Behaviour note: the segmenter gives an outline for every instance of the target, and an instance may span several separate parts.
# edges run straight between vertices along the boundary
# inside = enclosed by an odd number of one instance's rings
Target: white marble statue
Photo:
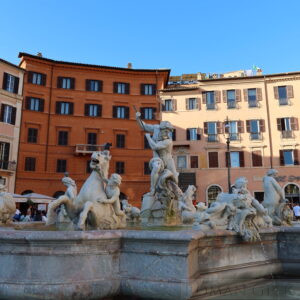
[[[65,179],[68,187],[66,193],[51,204],[48,209],[48,225],[55,223],[55,211],[59,206],[64,205],[67,214],[74,224],[75,228],[82,230],[91,229],[111,229],[124,228],[126,225],[126,216],[120,209],[119,196],[120,192],[119,187],[121,183],[121,176],[114,174],[108,179],[109,162],[111,158],[109,151],[105,150],[106,151],[93,152],[90,164],[92,171],[90,175],[82,187],[78,195],[76,195],[76,191],[70,179]]]
[[[292,210],[289,208],[287,199],[285,199],[285,195],[284,191],[276,180],[275,178],[279,172],[274,169],[269,169],[265,177],[263,178],[264,194],[264,200],[262,204],[268,211],[269,216],[273,219],[273,224],[278,226],[283,225],[291,225],[292,217],[291,219],[292,214]]]
[[[181,214],[182,222],[184,223],[191,224],[193,223],[196,216],[197,210],[193,203],[194,196],[196,191],[196,187],[192,185],[189,185],[186,191],[182,195],[179,200],[179,209],[181,210]]]
[[[122,202],[122,205],[123,209],[125,212],[127,220],[128,220],[133,223],[135,223],[135,224],[140,222],[140,209],[136,207],[135,207],[128,203],[128,200],[124,199],[120,202]]]
[[[170,136],[173,130],[173,126],[167,121],[163,121],[158,125],[147,124],[140,119],[140,113],[137,111],[136,116],[137,121],[142,130],[147,132],[145,135],[151,148],[153,151],[153,157],[148,164],[151,171],[151,183],[150,192],[144,195],[141,210],[141,219],[143,224],[155,224],[159,225],[172,224],[177,224],[181,223],[181,209],[179,209],[179,199],[182,195],[182,191],[178,186],[178,175],[172,155],[173,142]]]
[[[16,211],[16,205],[12,195],[11,194],[6,192],[6,189],[4,185],[0,184],[0,225],[3,224],[8,224],[12,223],[12,219]]]
[[[219,194],[216,201],[205,211],[203,211],[201,216],[195,218],[195,222],[194,224],[195,228],[203,230],[212,229],[216,229],[218,228],[232,230],[240,234],[245,241],[253,241],[260,239],[259,232],[259,228],[265,228],[273,226],[271,220],[267,213],[267,210],[253,197],[251,195],[247,188],[248,180],[244,177],[239,177],[235,182],[232,194],[222,193]]]

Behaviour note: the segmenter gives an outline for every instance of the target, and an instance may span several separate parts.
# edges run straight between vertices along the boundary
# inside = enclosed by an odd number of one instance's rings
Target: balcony
[[[256,140],[262,140],[262,133],[260,132],[253,132],[251,133],[250,134],[250,140],[253,140],[251,141]]]
[[[288,99],[286,98],[279,98],[279,103],[280,107],[282,105],[288,105],[289,103]]]
[[[227,107],[228,109],[232,109],[236,108],[236,101],[235,101],[229,100],[231,101],[227,101]]]
[[[207,142],[219,142],[218,134],[208,134],[207,138]]]
[[[292,130],[284,130],[286,131],[282,131],[281,134],[281,138],[284,139],[291,139],[295,138],[294,133]]]
[[[256,100],[248,100],[248,106],[249,108],[258,107],[258,101]]]
[[[78,154],[90,154],[95,151],[103,151],[105,146],[106,145],[101,145],[83,144],[77,144],[75,149],[75,153]]]
[[[215,110],[216,108],[216,104],[214,103],[206,103],[206,109],[209,110]]]
[[[0,160],[0,168],[1,170],[5,170],[13,172],[16,171],[16,162],[14,161],[8,161]]]
[[[230,141],[240,141],[240,134],[238,133],[230,133],[229,135]]]

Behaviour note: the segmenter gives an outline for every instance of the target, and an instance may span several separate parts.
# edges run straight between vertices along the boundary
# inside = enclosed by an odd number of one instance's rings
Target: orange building
[[[89,175],[89,161],[92,151],[103,149],[104,144],[111,143],[111,152],[110,173],[118,172],[123,177],[121,191],[134,205],[140,205],[142,195],[149,191],[149,172],[147,164],[152,155],[144,141],[144,135],[136,123],[135,116],[135,108],[141,112],[144,119],[150,123],[158,123],[160,118],[160,103],[156,91],[165,87],[169,77],[169,70],[132,69],[130,64],[125,68],[112,67],[57,61],[25,53],[20,53],[20,66],[26,70],[24,81],[24,100],[16,185],[16,193],[34,192],[56,197],[66,190],[61,182],[64,172],[68,172],[80,188],[85,180]]]

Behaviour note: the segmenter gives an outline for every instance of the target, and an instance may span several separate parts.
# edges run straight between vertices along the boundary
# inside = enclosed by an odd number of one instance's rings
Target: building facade
[[[21,113],[23,98],[22,94],[23,84],[24,70],[4,60],[0,59],[0,135],[0,183],[5,184],[9,193],[14,193],[15,185],[16,170],[19,142]]]
[[[231,184],[237,177],[244,176],[249,180],[248,188],[258,200],[263,200],[263,190],[262,179],[269,168],[276,168],[279,172],[278,180],[286,192],[286,196],[290,201],[299,202],[300,171],[299,164],[300,136],[298,122],[300,115],[300,72],[227,78],[210,79],[198,80],[192,84],[180,84],[170,85],[160,92],[163,113],[161,119],[170,121],[177,128],[173,135],[174,143],[174,156],[180,175],[180,183],[183,188],[192,183],[197,186],[197,200],[209,203],[215,200],[218,192],[228,192],[228,157],[231,165]],[[227,154],[227,139],[230,139],[230,150]]]
[[[109,67],[57,61],[20,52],[20,66],[26,70],[24,82],[24,99],[18,170],[16,189],[18,193],[34,192],[56,197],[63,193],[65,189],[60,180],[66,171],[76,182],[79,189],[89,175],[89,162],[92,151],[103,150],[103,145],[109,143],[112,157],[110,164],[110,173],[119,173],[123,178],[121,188],[122,196],[128,198],[130,202],[136,205],[140,205],[142,195],[149,191],[150,181],[147,162],[153,156],[144,141],[144,135],[138,126],[135,119],[135,110],[141,111],[144,121],[154,124],[158,123],[160,118],[160,103],[156,90],[164,88],[169,76],[169,70],[143,70],[128,68]]]

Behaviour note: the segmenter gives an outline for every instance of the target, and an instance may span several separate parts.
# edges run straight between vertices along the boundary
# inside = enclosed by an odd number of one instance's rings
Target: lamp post
[[[228,193],[230,194],[232,193],[231,182],[231,166],[230,149],[230,129],[229,120],[227,116],[225,123],[225,133],[227,133],[227,135],[225,135],[227,147],[227,167],[228,185]]]

